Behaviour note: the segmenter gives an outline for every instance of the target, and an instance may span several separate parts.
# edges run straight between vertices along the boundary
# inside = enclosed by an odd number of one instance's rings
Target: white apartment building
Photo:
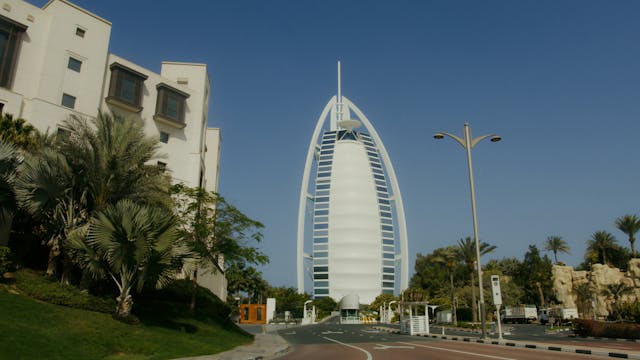
[[[190,187],[202,186],[209,191],[217,191],[220,147],[220,129],[207,127],[210,90],[210,82],[206,64],[178,62],[162,62],[160,74],[156,73],[109,52],[111,25],[109,21],[89,12],[66,0],[52,0],[40,8],[21,0],[0,0],[0,111],[24,119],[42,131],[59,131],[59,124],[71,114],[94,118],[101,111],[129,117],[134,116],[143,120],[145,132],[150,136],[157,136],[161,143],[160,152],[166,156],[159,164],[167,167],[176,182],[181,182]],[[226,280],[223,275],[200,271],[199,282],[226,301]]]

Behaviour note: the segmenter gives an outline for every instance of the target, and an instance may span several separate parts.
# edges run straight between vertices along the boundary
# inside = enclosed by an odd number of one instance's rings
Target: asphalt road
[[[453,341],[423,337],[401,335],[379,331],[368,325],[319,324],[315,325],[279,330],[279,334],[292,345],[293,350],[279,359],[302,359],[306,360],[323,359],[367,360],[402,359],[482,359],[511,360],[519,359],[524,360],[555,359],[559,360],[568,359],[595,359],[600,357],[581,354],[564,353],[538,349],[516,348],[471,342]]]
[[[603,339],[584,338],[569,336],[573,333],[569,331],[557,332],[551,332],[545,331],[550,327],[537,324],[507,324],[502,326],[505,332],[504,339],[511,340],[540,342],[595,349],[596,348],[604,348],[618,350],[623,352],[625,351],[640,352],[640,342],[634,342],[603,338]],[[456,331],[449,329],[445,329],[445,333],[449,335],[472,336],[470,332]],[[441,328],[436,326],[432,328],[432,333],[441,334]],[[488,335],[493,339],[497,339],[498,335],[493,333]],[[472,335],[478,336],[477,333]]]

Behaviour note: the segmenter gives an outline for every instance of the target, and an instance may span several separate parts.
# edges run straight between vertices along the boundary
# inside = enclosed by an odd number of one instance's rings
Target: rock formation
[[[614,300],[603,295],[603,290],[611,284],[621,283],[633,288],[633,292],[622,296],[618,301],[619,303],[630,302],[640,299],[640,259],[630,259],[628,272],[623,272],[616,268],[601,264],[593,264],[591,271],[577,271],[569,266],[554,265],[552,272],[553,287],[556,298],[564,308],[578,308],[581,317],[588,318],[595,317],[599,319],[604,319],[611,313]],[[581,299],[576,290],[581,284],[588,284],[591,299]]]

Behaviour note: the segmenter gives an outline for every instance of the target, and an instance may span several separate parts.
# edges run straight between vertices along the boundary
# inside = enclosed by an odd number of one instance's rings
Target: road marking
[[[444,348],[430,346],[418,344],[407,343],[403,342],[399,342],[399,343],[404,344],[433,349],[447,351],[451,352],[464,354],[476,356],[480,357],[484,357],[493,359],[508,360],[515,360],[517,359],[496,356],[477,353],[463,351]]]
[[[378,333],[381,331],[377,330],[361,330],[362,332],[369,333]]]
[[[320,333],[324,335],[329,334],[343,334],[343,332],[341,331],[323,331],[325,332]]]
[[[380,344],[376,344],[376,347],[373,348],[379,350],[384,350],[397,348],[408,349],[414,349],[414,346],[392,346]]]
[[[366,350],[362,348],[352,345],[340,342],[340,341],[326,337],[322,337],[325,339],[342,345],[353,348],[359,350],[363,352],[367,355],[367,360],[371,360],[373,359],[371,353],[370,353]]]

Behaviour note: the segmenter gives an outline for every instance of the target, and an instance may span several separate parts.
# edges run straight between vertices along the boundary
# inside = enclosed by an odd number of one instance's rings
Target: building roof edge
[[[61,2],[73,8],[90,16],[95,18],[100,21],[103,22],[109,26],[113,26],[111,22],[85,9],[77,5],[66,0],[50,0],[44,5],[43,5],[42,9],[45,10],[48,6],[57,1]]]

